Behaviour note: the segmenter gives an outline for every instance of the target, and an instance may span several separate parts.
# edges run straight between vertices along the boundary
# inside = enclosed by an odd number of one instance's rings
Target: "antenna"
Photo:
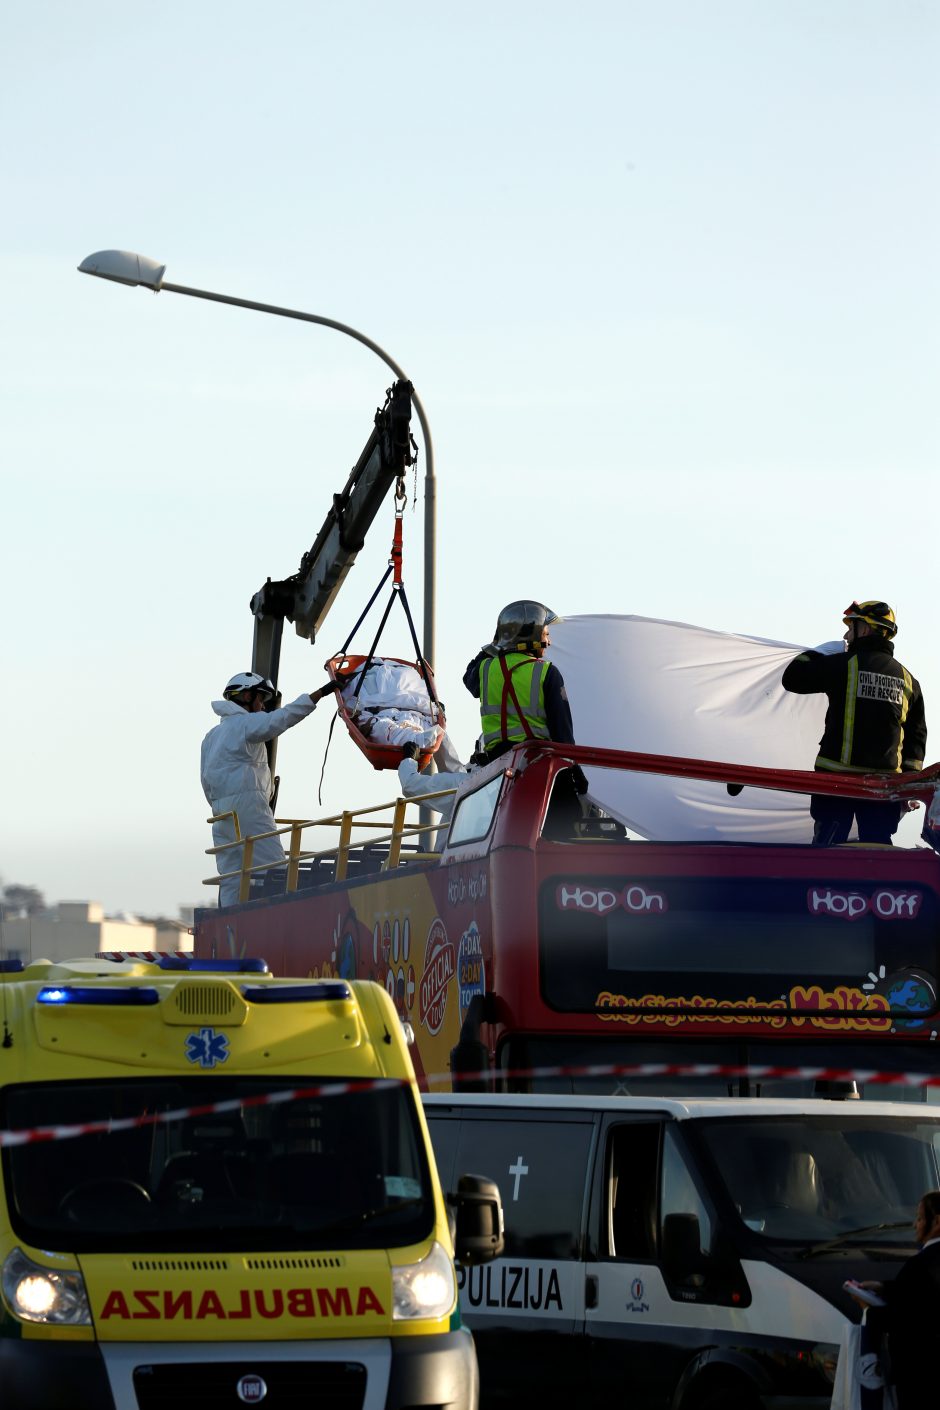
[[[0,1045],[4,1050],[13,1047],[13,1038],[9,1028],[8,1019],[8,997],[7,986],[5,982],[0,982],[3,995],[3,1014],[2,1018],[3,1030],[3,1036]],[[0,899],[0,973],[5,969],[4,922],[3,914],[2,899]]]

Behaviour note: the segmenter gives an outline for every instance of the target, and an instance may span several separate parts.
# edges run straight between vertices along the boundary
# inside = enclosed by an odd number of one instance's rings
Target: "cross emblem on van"
[[[528,1173],[528,1166],[523,1163],[523,1156],[519,1155],[515,1164],[508,1167],[508,1173],[514,1177],[513,1201],[517,1201],[519,1197],[519,1186],[520,1178]]]

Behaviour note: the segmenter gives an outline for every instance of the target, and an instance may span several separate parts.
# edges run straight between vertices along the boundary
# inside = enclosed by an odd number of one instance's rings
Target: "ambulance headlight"
[[[453,1262],[442,1247],[435,1242],[426,1257],[417,1263],[392,1267],[393,1320],[404,1320],[420,1318],[434,1319],[446,1316],[452,1311],[456,1300],[456,1280]]]
[[[20,1320],[62,1326],[90,1326],[92,1321],[82,1275],[75,1271],[62,1271],[36,1264],[16,1247],[8,1256],[3,1265],[0,1281],[5,1301],[13,1314]]]

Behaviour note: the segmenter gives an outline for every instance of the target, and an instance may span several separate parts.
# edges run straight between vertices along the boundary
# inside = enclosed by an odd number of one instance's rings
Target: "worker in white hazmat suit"
[[[277,692],[271,681],[252,671],[234,675],[226,686],[221,700],[212,701],[212,709],[221,720],[203,739],[201,754],[201,783],[213,814],[236,813],[241,838],[275,830],[276,824],[270,805],[272,782],[265,744],[311,715],[319,701],[339,687],[334,681],[277,709],[268,709]],[[252,865],[285,862],[285,854],[278,838],[272,837],[254,843]],[[241,870],[243,848],[232,848],[215,856],[219,873]],[[232,817],[213,822],[213,842],[216,847],[237,840]],[[226,906],[238,901],[240,878],[236,875],[220,882],[219,905]]]
[[[468,771],[456,755],[449,737],[445,733],[435,757],[446,764],[446,768],[433,773],[425,774],[419,772],[416,756],[418,749],[414,742],[406,742],[402,748],[403,758],[397,769],[403,796],[409,799],[422,799],[425,795],[446,792],[446,796],[431,799],[426,806],[441,815],[442,821],[449,821],[453,811],[458,791],[467,785],[469,778]]]

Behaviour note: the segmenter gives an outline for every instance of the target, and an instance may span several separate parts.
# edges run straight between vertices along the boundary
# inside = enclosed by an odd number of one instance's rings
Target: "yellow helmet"
[[[853,601],[843,614],[843,622],[847,625],[854,620],[861,620],[889,638],[893,638],[897,632],[897,625],[894,610],[882,600],[867,600],[862,602]]]

